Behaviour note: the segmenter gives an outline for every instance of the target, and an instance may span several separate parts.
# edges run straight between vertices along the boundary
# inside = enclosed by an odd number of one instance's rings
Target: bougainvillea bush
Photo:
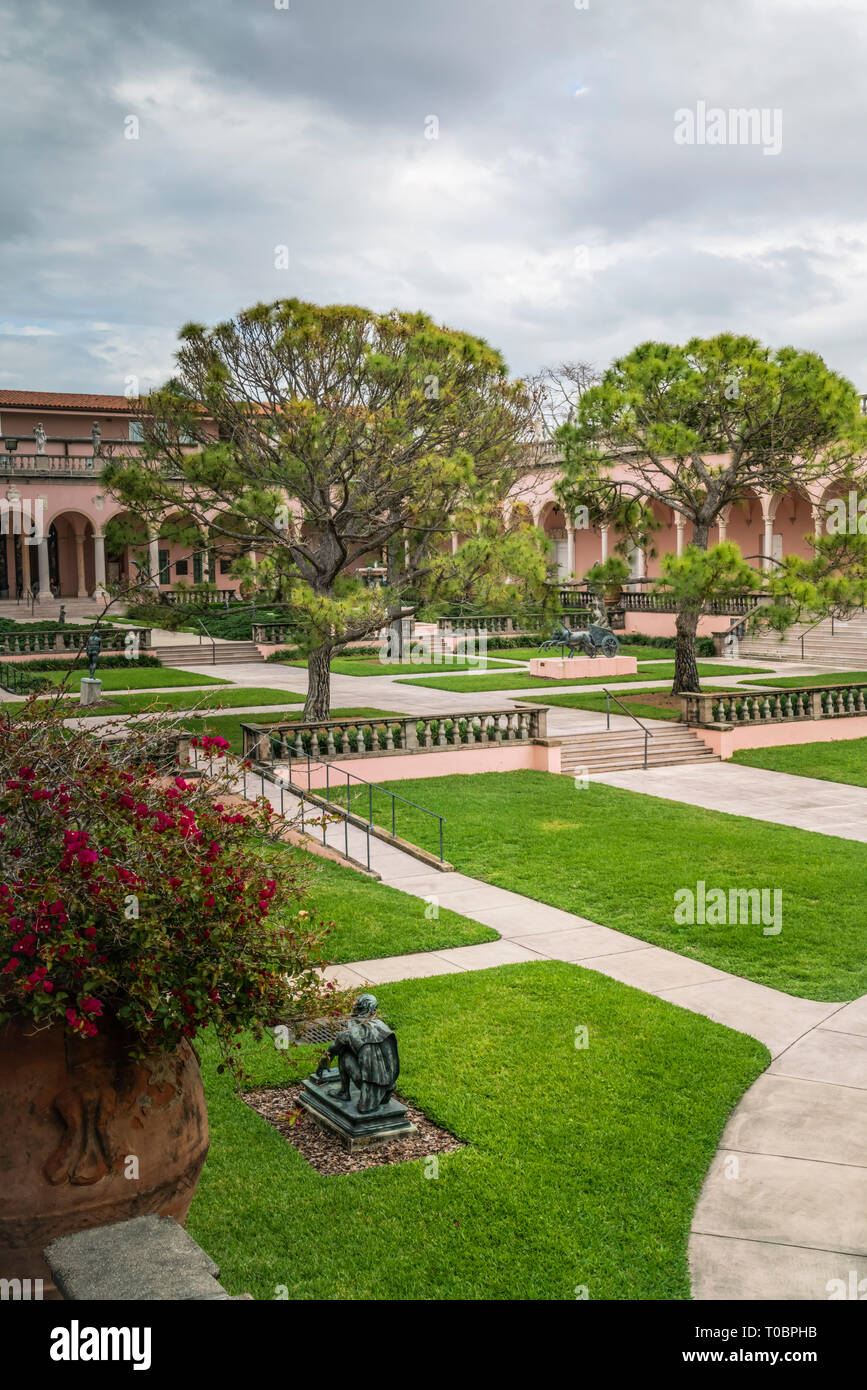
[[[325,933],[305,906],[303,883],[286,867],[272,879],[259,847],[282,832],[268,803],[247,804],[227,795],[231,774],[212,770],[224,740],[205,740],[211,775],[190,782],[165,754],[177,743],[177,730],[157,720],[113,744],[65,727],[58,712],[39,712],[32,700],[0,729],[0,1023],[20,1018],[38,1025],[58,1024],[85,1039],[96,1035],[110,1015],[127,1025],[132,1055],[170,1050],[212,1024],[231,1065],[234,1037],[247,1028],[257,1033],[283,1016],[329,1011],[329,997],[317,969]]]

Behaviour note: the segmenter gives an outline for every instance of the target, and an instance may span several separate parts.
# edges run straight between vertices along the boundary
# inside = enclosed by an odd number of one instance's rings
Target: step
[[[243,662],[263,662],[264,659],[254,643],[234,642],[216,643],[213,648],[210,643],[183,645],[156,645],[153,649],[156,655],[167,665],[198,665],[227,664]]]

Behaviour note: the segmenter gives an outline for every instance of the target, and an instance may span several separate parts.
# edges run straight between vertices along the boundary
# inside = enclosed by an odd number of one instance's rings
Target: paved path
[[[595,775],[593,779],[612,786],[714,810],[794,827],[825,835],[867,842],[867,788],[843,784],[726,762],[631,770]]]
[[[505,964],[554,959],[579,964],[761,1040],[774,1060],[733,1111],[705,1181],[692,1221],[689,1254],[693,1296],[697,1299],[821,1300],[829,1298],[829,1280],[867,1279],[867,995],[850,1004],[810,1001],[759,985],[550,906],[456,872],[436,872],[396,847],[371,839],[371,864],[386,883],[418,899],[419,915],[432,901],[494,928],[500,941],[328,967],[327,977],[348,988],[488,968]],[[325,826],[326,842],[366,860],[367,837],[363,831],[333,824]],[[261,781],[248,775],[248,793],[259,793]],[[265,783],[268,796],[279,805],[279,791]],[[296,804],[284,794],[287,813]]]

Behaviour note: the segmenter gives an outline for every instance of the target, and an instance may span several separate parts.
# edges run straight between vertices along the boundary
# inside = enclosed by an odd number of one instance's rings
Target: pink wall
[[[729,731],[691,726],[696,734],[724,760],[728,760],[737,749],[771,747],[839,741],[867,737],[867,716],[846,716],[838,719],[812,720],[759,724],[733,728]]]
[[[349,772],[381,783],[393,780],[414,779],[480,772],[500,772],[527,769],[559,773],[561,752],[558,741],[492,745],[461,749],[449,749],[417,753],[388,753],[365,758],[329,759],[329,775],[332,779],[335,772]],[[311,788],[325,787],[325,766],[321,765],[311,773]]]
[[[625,633],[642,633],[648,636],[674,636],[675,632],[676,615],[672,613],[638,612],[626,612],[625,617]],[[710,636],[715,633],[727,631],[735,620],[730,616],[716,616],[704,615],[699,618],[697,636]]]

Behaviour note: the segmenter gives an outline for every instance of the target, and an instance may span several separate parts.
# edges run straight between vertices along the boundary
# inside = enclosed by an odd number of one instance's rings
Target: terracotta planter
[[[0,1278],[44,1278],[47,1295],[53,1287],[41,1251],[56,1236],[149,1213],[165,1214],[184,1223],[207,1152],[209,1140],[204,1092],[195,1053],[186,1043],[174,1054],[157,1055],[140,1064],[128,1061],[129,1035],[118,1025],[107,1024],[94,1039],[82,1040],[57,1025],[37,1031],[31,1023],[0,1026]]]

